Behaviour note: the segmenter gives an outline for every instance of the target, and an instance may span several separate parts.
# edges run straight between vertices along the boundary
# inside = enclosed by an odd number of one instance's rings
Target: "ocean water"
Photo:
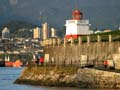
[[[0,90],[83,90],[78,88],[64,87],[49,87],[37,86],[25,85],[13,84],[14,81],[19,77],[21,72],[24,68],[12,68],[4,67],[0,67]]]

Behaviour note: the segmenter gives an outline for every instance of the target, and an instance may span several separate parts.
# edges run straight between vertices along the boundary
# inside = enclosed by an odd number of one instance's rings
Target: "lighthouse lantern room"
[[[83,20],[83,14],[79,9],[75,9],[72,13],[72,19],[70,20],[66,20],[66,38],[68,39],[72,38],[71,37],[75,39],[79,37],[77,36],[88,35],[89,35],[89,27],[90,23],[89,25],[89,20]]]

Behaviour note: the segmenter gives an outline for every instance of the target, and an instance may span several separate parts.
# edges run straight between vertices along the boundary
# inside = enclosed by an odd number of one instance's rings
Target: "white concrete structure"
[[[78,38],[78,36],[85,35],[89,35],[90,33],[89,29],[90,23],[89,25],[89,20],[82,20],[83,14],[77,9],[78,10],[74,10],[73,13],[73,19],[71,20],[66,20],[66,26],[65,24],[66,28],[66,38],[69,39],[72,37],[74,38]]]
[[[57,36],[56,32],[57,34],[56,29],[52,28],[51,28],[51,37],[56,37]]]
[[[66,37],[69,38],[71,37],[76,38],[81,35],[86,35],[90,34],[89,29],[89,21],[87,20],[66,20]]]

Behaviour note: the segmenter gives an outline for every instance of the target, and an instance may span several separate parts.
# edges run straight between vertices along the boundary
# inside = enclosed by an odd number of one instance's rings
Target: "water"
[[[13,84],[14,81],[18,78],[20,74],[23,69],[24,68],[12,68],[4,67],[0,67],[0,90],[83,90],[81,89],[76,88],[62,87],[44,87],[38,86],[24,85]]]

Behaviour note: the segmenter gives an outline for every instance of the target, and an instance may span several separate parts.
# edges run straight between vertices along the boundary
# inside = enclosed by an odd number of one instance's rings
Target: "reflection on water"
[[[82,89],[75,88],[63,87],[44,87],[38,86],[24,85],[13,84],[14,81],[18,78],[20,74],[23,69],[24,68],[12,68],[4,67],[0,67],[0,90],[84,90]]]

